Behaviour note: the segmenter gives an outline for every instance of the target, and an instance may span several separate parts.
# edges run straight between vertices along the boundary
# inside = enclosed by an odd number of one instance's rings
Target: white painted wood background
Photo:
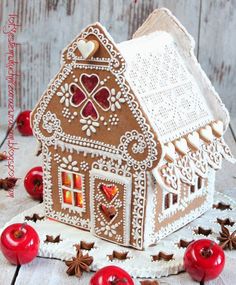
[[[0,24],[3,28],[10,13],[17,13],[20,26],[17,35],[17,41],[20,45],[17,49],[18,71],[22,76],[17,82],[15,102],[17,107],[24,109],[33,107],[51,79],[59,69],[60,52],[87,24],[98,21],[105,25],[114,38],[118,42],[131,38],[132,35],[154,9],[160,7],[168,7],[186,27],[196,40],[195,52],[200,62],[229,109],[232,117],[236,117],[236,52],[235,48],[236,42],[236,0],[46,0],[42,1],[34,0],[0,0]],[[6,60],[6,35],[0,32],[0,66],[1,70],[0,83],[0,106],[7,106],[6,70],[5,66]],[[236,120],[232,120],[232,124],[236,125]]]

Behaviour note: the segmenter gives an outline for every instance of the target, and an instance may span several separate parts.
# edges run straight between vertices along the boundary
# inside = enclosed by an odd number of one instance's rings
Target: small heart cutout
[[[110,102],[108,100],[110,96],[110,93],[108,89],[107,88],[103,88],[99,90],[98,90],[96,94],[95,93],[94,98],[96,101],[100,106],[102,108],[106,110],[109,109],[110,105]]]
[[[98,114],[92,102],[89,100],[85,105],[83,109],[82,110],[82,115],[86,118],[90,117],[95,120],[97,120],[98,116]]]
[[[110,201],[114,198],[118,191],[118,190],[117,186],[113,185],[107,186],[109,185],[102,184],[100,187],[100,188],[104,193],[107,199]]]
[[[212,126],[211,124],[213,132],[216,137],[221,137],[223,134],[223,129],[224,125],[223,127],[223,122],[219,120],[217,121],[212,123]]]
[[[180,139],[175,141],[174,143],[176,147],[176,149],[179,153],[183,155],[187,154],[188,150],[188,147],[186,139],[182,138]]]
[[[173,162],[176,158],[175,145],[174,147],[173,143],[170,142],[164,146],[165,158],[168,162]]]
[[[194,133],[188,135],[187,137],[187,141],[190,147],[194,150],[198,150],[200,147],[200,140],[199,133],[195,131],[196,132],[192,132]]]
[[[71,84],[70,88],[70,92],[72,95],[71,100],[72,104],[74,104],[76,106],[80,106],[82,103],[86,98],[86,96],[82,90],[75,84]]]
[[[114,206],[107,206],[103,204],[102,203],[100,207],[102,211],[106,217],[107,218],[110,220],[111,220],[115,217],[116,213],[116,210]]]
[[[202,139],[207,142],[211,142],[213,139],[213,135],[211,126],[207,125],[206,127],[202,128],[201,128],[199,132]]]
[[[77,46],[81,54],[84,59],[87,59],[91,57],[95,54],[99,47],[99,43],[97,41],[93,40],[85,41],[87,40],[79,40],[77,44]]]
[[[99,83],[99,79],[97,75],[95,74],[90,74],[92,75],[86,74],[82,74],[80,79],[82,84],[88,92],[89,93],[90,93],[97,87]]]

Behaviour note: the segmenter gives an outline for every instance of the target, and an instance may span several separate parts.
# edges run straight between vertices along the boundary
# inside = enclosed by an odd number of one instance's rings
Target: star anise
[[[221,227],[221,232],[219,232],[220,236],[220,237],[216,238],[219,240],[219,245],[224,249],[228,249],[233,250],[231,249],[236,249],[236,229],[232,234],[223,224]]]
[[[8,177],[4,179],[0,179],[0,189],[7,190],[5,191],[12,189],[15,185],[18,179],[19,178],[10,177]]]
[[[83,273],[83,271],[89,272],[90,270],[89,266],[91,265],[93,261],[93,257],[88,255],[88,253],[85,255],[84,256],[81,250],[78,250],[76,256],[77,257],[73,257],[72,260],[66,261],[65,262],[68,267],[67,271],[66,271],[68,275],[74,275],[78,277],[81,277]]]
[[[46,234],[46,238],[44,242],[45,243],[59,243],[59,242],[63,240],[59,237],[61,236],[59,235],[54,238],[53,236],[47,235]]]
[[[33,221],[35,224],[38,220],[42,220],[46,217],[42,216],[41,217],[37,214],[35,213],[31,216],[25,216],[25,220],[29,221]]]

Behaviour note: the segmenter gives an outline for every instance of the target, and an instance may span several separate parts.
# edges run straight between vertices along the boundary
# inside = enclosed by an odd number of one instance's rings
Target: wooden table
[[[84,274],[84,278],[80,281],[75,277],[68,277],[66,273],[66,267],[63,261],[41,258],[37,258],[30,264],[18,267],[12,265],[0,254],[0,285],[17,284],[17,285],[34,284],[52,285],[57,284],[81,284],[88,285],[91,274]],[[17,214],[35,205],[37,202],[34,201],[27,195],[23,185],[23,180],[27,171],[34,166],[41,165],[41,157],[36,157],[37,145],[36,140],[32,137],[22,137],[15,129],[14,133],[15,149],[14,161],[15,167],[15,176],[20,178],[15,189],[15,198],[7,197],[6,191],[0,191],[0,227],[2,227],[6,222]],[[236,199],[236,166],[224,161],[223,170],[217,171],[216,190],[224,193]],[[220,277],[216,280],[207,284],[224,285],[235,284],[236,276],[236,272],[230,268],[236,267],[236,254],[235,252],[233,258],[229,261]],[[7,131],[7,109],[0,109],[0,151],[2,152],[8,148],[8,140],[6,135]],[[175,276],[171,276],[166,278],[162,278],[160,284],[172,284],[176,285],[185,284],[195,284],[186,273],[182,273]],[[231,148],[232,152],[236,155],[236,139],[235,137],[236,129],[234,130],[230,127],[225,136],[226,141]],[[8,176],[8,169],[5,162],[1,162],[0,167],[0,178]],[[140,284],[136,279],[135,284]]]

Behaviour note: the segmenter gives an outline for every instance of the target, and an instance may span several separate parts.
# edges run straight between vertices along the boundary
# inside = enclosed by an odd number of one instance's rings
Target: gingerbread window
[[[78,173],[71,172],[66,170],[61,170],[61,184],[62,202],[62,206],[65,208],[73,209],[77,211],[81,211],[85,210],[85,205],[84,184],[84,177],[82,174]]]
[[[194,185],[189,186],[189,190],[190,194],[193,194],[198,192],[198,191],[203,189],[204,183],[204,179],[202,177],[198,176],[197,177]]]
[[[178,195],[176,194],[171,193],[167,193],[165,196],[164,201],[164,210],[166,210],[170,208],[171,208],[172,205],[177,205],[178,203]]]

